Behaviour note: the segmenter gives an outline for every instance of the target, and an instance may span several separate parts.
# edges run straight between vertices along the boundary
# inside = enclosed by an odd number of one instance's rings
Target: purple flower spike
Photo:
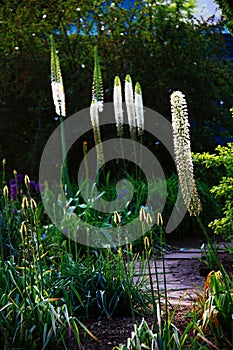
[[[32,180],[30,180],[30,189],[32,190],[36,190],[36,182]]]
[[[45,185],[43,184],[36,184],[35,186],[35,190],[38,191],[43,192],[45,188]]]
[[[18,174],[17,173],[16,178],[18,182],[23,182],[24,180],[24,178],[22,174]]]
[[[10,198],[11,200],[15,200],[16,199],[17,191],[17,185],[16,184],[12,184],[10,187]]]
[[[9,185],[11,186],[15,184],[16,184],[16,180],[17,179],[13,178],[9,180]]]

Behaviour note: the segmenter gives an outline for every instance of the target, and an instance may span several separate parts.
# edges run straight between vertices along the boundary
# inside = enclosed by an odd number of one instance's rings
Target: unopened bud
[[[148,226],[151,226],[153,222],[151,215],[148,213],[147,212],[146,218],[146,222]]]
[[[30,179],[29,179],[28,175],[25,175],[24,181],[27,188],[28,186],[29,188],[30,183]]]
[[[114,211],[114,222],[118,227],[120,225],[121,221],[120,215],[119,215],[117,211]]]
[[[27,207],[28,208],[29,205],[28,200],[28,199],[25,195],[22,200],[22,208],[24,211]]]
[[[27,228],[25,222],[22,222],[20,229],[20,232],[21,234],[23,240],[26,235],[27,233]]]
[[[162,214],[159,212],[158,211],[157,218],[157,222],[158,226],[162,226],[161,227],[163,226],[163,221]]]
[[[5,166],[6,165],[6,161],[5,157],[2,161],[2,165]]]
[[[148,237],[146,236],[144,239],[144,245],[146,248],[150,248],[150,242]]]
[[[87,147],[88,145],[87,141],[84,141],[83,144],[83,148],[85,155],[87,152]]]
[[[3,190],[3,194],[5,198],[7,198],[9,194],[9,191],[7,186],[4,186]]]
[[[30,206],[32,210],[35,210],[37,208],[37,204],[36,201],[32,198],[30,198]]]
[[[145,222],[146,220],[146,212],[144,208],[145,207],[142,207],[139,214],[139,219],[141,222]]]
[[[17,172],[14,168],[13,173],[15,177],[17,174]]]

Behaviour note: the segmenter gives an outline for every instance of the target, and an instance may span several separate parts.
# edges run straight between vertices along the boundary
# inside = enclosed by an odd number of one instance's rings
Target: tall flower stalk
[[[199,215],[201,211],[201,204],[195,182],[193,168],[189,130],[188,113],[185,95],[179,91],[174,91],[171,96],[171,104],[172,120],[174,144],[175,156],[178,174],[183,198],[190,215],[196,216],[198,222],[206,239],[211,250],[213,255],[215,254],[215,249],[213,245],[206,229]],[[225,274],[220,263],[217,258],[216,262],[220,270]]]
[[[102,144],[100,131],[99,124],[99,106],[97,101],[93,100],[90,107],[90,113],[93,130],[94,135],[94,139],[96,147],[97,159],[98,164],[97,165],[97,169],[102,166],[104,165],[104,157]]]
[[[102,166],[103,164],[104,166],[104,158],[101,137],[99,123],[99,112],[103,112],[103,87],[101,71],[100,67],[97,47],[95,47],[94,50],[94,68],[92,88],[92,102],[90,108],[90,115],[93,129],[95,145],[96,145],[97,159],[98,165],[97,163],[97,168]]]
[[[114,80],[113,100],[114,108],[115,121],[116,123],[117,135],[120,139],[121,155],[123,162],[124,166],[124,169],[126,169],[124,152],[123,139],[124,134],[123,121],[123,110],[122,95],[122,91],[121,82],[119,76],[116,76]]]
[[[68,173],[67,155],[65,137],[65,132],[63,122],[63,118],[65,118],[66,114],[65,97],[64,88],[58,55],[57,54],[54,42],[53,36],[51,36],[51,83],[53,99],[55,107],[56,112],[59,116],[60,120],[61,135],[62,155],[63,162],[62,169],[62,180],[66,186],[66,190],[69,191],[70,185]]]
[[[56,50],[53,37],[52,35],[51,38],[51,82],[53,99],[56,111],[56,112],[59,116],[66,117],[65,96],[63,82],[60,66],[59,59]]]
[[[116,123],[117,131],[117,136],[122,137],[123,137],[123,116],[122,97],[122,93],[121,82],[119,76],[116,76],[114,80],[114,89],[113,96],[114,110]]]
[[[190,215],[199,216],[201,209],[201,203],[198,194],[195,182],[193,168],[189,130],[188,112],[187,107],[185,96],[182,92],[176,91],[171,94],[171,106],[172,120],[173,134],[175,157],[176,164],[177,166],[177,170],[184,202],[190,214]]]
[[[137,82],[135,86],[135,108],[136,122],[137,126],[138,136],[140,136],[143,134],[144,128],[144,116],[143,103],[141,87],[139,83]]]
[[[135,140],[136,136],[136,120],[135,109],[134,98],[132,82],[130,75],[127,75],[125,79],[125,100],[127,111],[129,125],[131,138],[133,140]]]
[[[144,129],[144,112],[142,94],[140,83],[136,82],[135,89],[135,114],[136,118],[137,132],[141,142],[142,144],[142,137]],[[140,146],[140,165],[143,157],[142,152],[142,148]]]
[[[103,110],[103,101],[104,103],[103,94],[103,86],[101,70],[99,62],[99,59],[97,47],[94,47],[94,71],[93,75],[92,92],[92,101],[95,101],[97,104],[99,112],[102,112]]]

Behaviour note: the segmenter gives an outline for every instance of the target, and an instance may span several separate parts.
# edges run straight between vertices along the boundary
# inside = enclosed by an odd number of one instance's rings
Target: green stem
[[[133,322],[134,324],[136,320],[135,318],[135,314],[132,301],[132,294],[130,292],[130,284],[129,273],[131,272],[127,270],[130,269],[130,261],[128,251],[127,252],[127,266],[124,258],[121,252],[121,257],[123,264],[125,272],[127,284],[127,292],[129,300],[131,312],[132,314]],[[127,267],[128,265],[128,269]]]
[[[204,225],[202,220],[201,220],[200,216],[198,216],[196,217],[202,231],[207,241],[208,245],[209,246],[211,250],[211,254],[214,256],[216,255],[215,253],[215,249],[211,241],[207,231]],[[217,256],[216,257],[216,263],[219,269],[222,271],[221,265]]]
[[[148,269],[149,277],[151,292],[153,309],[154,319],[154,327],[158,328],[157,327],[158,325],[157,312],[157,304],[156,304],[154,288],[153,283],[151,271],[150,260],[150,253],[148,250],[148,248],[146,248],[146,257],[148,265]],[[156,279],[156,283],[158,292],[159,304],[160,312],[161,310],[160,306],[159,289],[158,276],[157,269],[156,260],[154,260],[155,271]],[[158,329],[155,330],[158,331]]]
[[[66,190],[68,195],[70,194],[70,189],[71,189],[69,177],[68,172],[67,154],[65,138],[65,133],[63,119],[62,115],[60,113],[60,118],[61,136],[62,154],[62,158],[63,162],[62,167],[62,183],[68,187],[64,190]]]
[[[159,226],[160,236],[160,243],[161,249],[162,261],[163,275],[164,285],[164,289],[165,307],[165,314],[166,324],[167,326],[168,316],[168,307],[167,292],[166,275],[165,261],[164,256],[164,247],[163,234],[163,230],[161,226]]]

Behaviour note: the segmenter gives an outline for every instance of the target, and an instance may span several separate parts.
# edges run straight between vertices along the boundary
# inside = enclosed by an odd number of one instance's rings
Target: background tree
[[[134,81],[140,81],[145,106],[152,108],[170,119],[169,97],[172,90],[182,90],[187,97],[193,128],[193,142],[194,150],[209,150],[215,146],[215,138],[227,124],[230,119],[229,109],[232,103],[233,82],[231,72],[231,63],[228,58],[222,33],[222,24],[195,22],[193,15],[193,2],[185,0],[173,0],[165,6],[163,1],[135,1],[133,6],[124,7],[124,1],[78,1],[73,0],[29,1],[5,0],[0,9],[0,38],[1,42],[0,61],[0,115],[1,119],[0,138],[0,155],[7,158],[9,170],[14,169],[37,177],[40,155],[50,134],[57,124],[50,88],[49,64],[50,56],[49,34],[53,33],[60,59],[66,95],[67,113],[69,115],[90,105],[93,68],[93,47],[97,44],[99,53],[104,85],[105,102],[112,101],[113,78],[118,74],[123,80],[128,73]],[[228,130],[233,136],[229,125]]]
[[[233,4],[232,0],[214,0],[219,6],[222,11],[223,15],[227,18],[227,25],[231,32],[233,31]]]

